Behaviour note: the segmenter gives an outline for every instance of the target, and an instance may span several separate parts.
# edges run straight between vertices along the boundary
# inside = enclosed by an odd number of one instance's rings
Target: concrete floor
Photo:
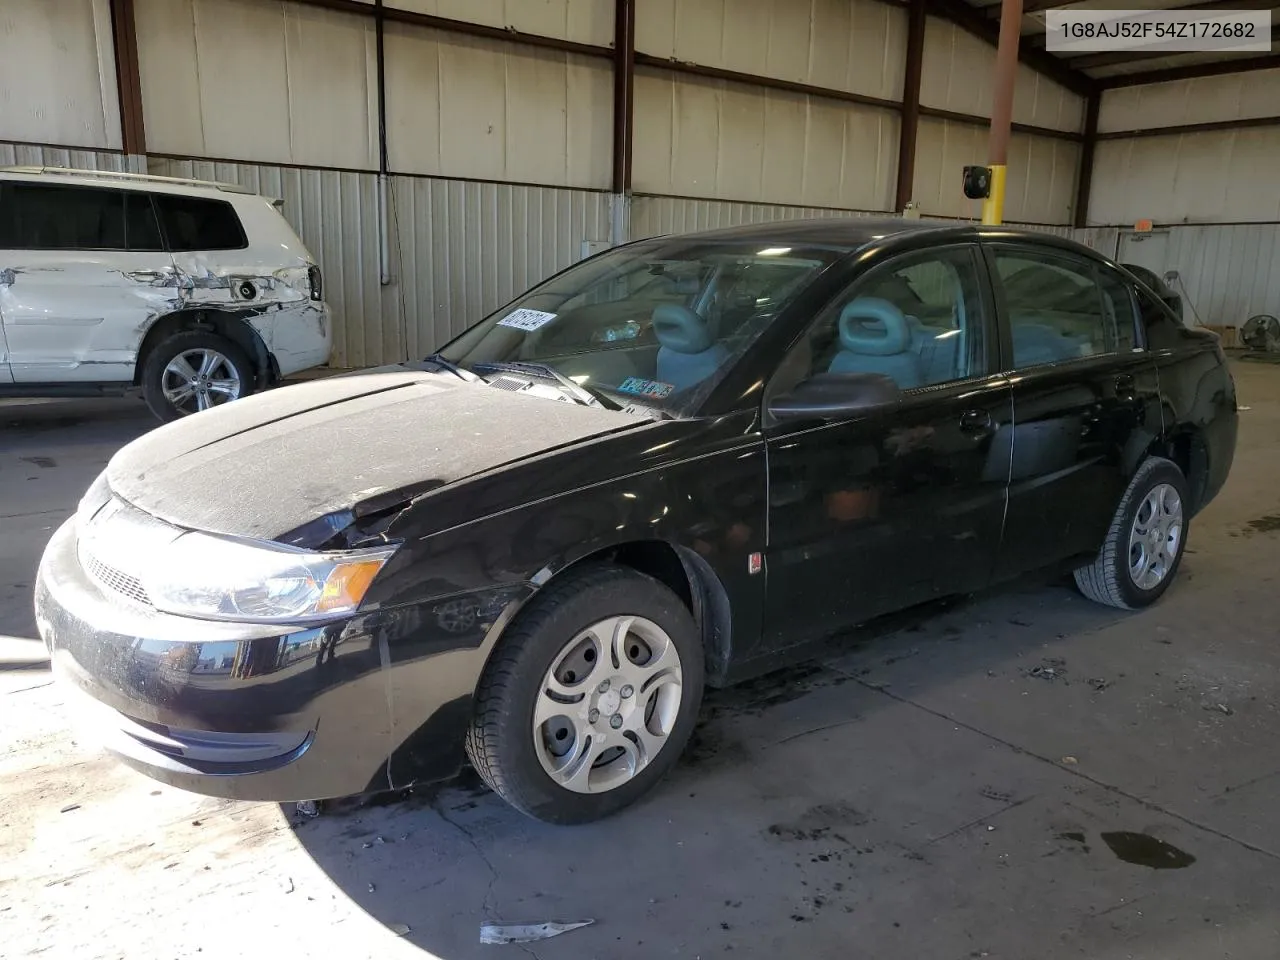
[[[525,820],[468,780],[391,805],[348,810],[297,823],[292,809],[209,800],[160,787],[100,756],[73,728],[32,643],[0,640],[0,745],[0,956],[195,957],[468,958],[526,954],[544,959],[675,957],[1161,958],[1280,957],[1280,648],[1275,641],[1280,533],[1280,367],[1240,363],[1241,442],[1229,487],[1193,525],[1180,580],[1157,608],[1132,616],[1091,605],[1060,583],[1030,582],[901,623],[895,632],[835,650],[828,658],[710,698],[691,753],[665,785],[636,809],[590,828],[554,829]],[[117,445],[151,426],[137,400],[0,406],[0,634],[32,638],[29,583],[43,542]],[[532,921],[594,919],[595,925],[529,946],[480,946],[482,921]]]

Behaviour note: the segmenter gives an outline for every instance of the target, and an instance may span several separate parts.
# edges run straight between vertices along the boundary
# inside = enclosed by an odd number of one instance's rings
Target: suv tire
[[[248,356],[236,343],[222,336],[201,331],[182,331],[169,336],[153,347],[144,361],[141,376],[141,384],[145,401],[153,414],[162,421],[168,422],[199,410],[229,402],[252,393],[256,382],[256,372]]]

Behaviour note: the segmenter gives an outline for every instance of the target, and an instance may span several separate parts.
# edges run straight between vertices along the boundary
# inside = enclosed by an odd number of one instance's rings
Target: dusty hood
[[[316,518],[403,487],[443,485],[565,444],[640,425],[646,421],[623,413],[516,394],[482,384],[467,383],[448,374],[413,371],[346,376],[271,391],[161,427],[121,449],[107,466],[107,478],[112,491],[150,514],[183,527],[240,536],[276,538]]]

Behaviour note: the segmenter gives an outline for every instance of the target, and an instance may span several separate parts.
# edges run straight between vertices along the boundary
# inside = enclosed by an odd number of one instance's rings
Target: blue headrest
[[[680,305],[666,304],[655,308],[652,319],[655,333],[661,346],[679,353],[690,354],[698,354],[710,348],[713,342],[711,334],[705,321],[691,309]]]
[[[885,356],[898,354],[907,350],[910,342],[910,330],[906,317],[894,304],[881,298],[869,297],[859,297],[844,307],[839,318],[839,335],[842,348],[847,351],[864,355]]]

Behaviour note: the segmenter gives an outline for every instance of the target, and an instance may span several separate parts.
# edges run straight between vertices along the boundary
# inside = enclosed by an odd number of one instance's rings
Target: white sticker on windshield
[[[553,313],[549,313],[530,309],[522,308],[514,311],[499,321],[497,325],[515,328],[526,331],[533,331],[555,319],[557,315]]]

